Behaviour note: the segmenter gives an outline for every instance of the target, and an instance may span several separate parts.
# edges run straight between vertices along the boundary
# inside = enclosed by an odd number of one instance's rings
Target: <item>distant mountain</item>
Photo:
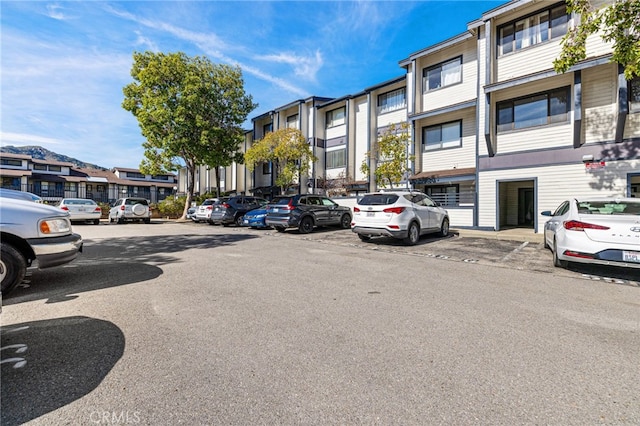
[[[68,156],[56,153],[39,146],[24,146],[20,147],[10,146],[0,147],[0,153],[3,152],[14,154],[28,155],[35,159],[72,163],[80,168],[107,170],[109,169],[93,164],[84,162]]]

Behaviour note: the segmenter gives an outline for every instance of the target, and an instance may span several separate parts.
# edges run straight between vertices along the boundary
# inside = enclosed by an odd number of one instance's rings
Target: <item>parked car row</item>
[[[257,228],[273,228],[279,232],[296,227],[300,233],[311,233],[316,227],[335,226],[344,229],[350,229],[364,241],[368,241],[374,237],[382,236],[400,239],[411,245],[416,244],[421,236],[430,233],[438,233],[442,236],[447,236],[449,232],[449,219],[447,211],[422,192],[401,190],[372,193],[364,195],[353,210],[348,207],[340,205],[328,197],[310,194],[303,194],[278,196],[268,202],[263,199],[253,197],[239,196],[226,199],[212,199],[209,203],[201,205],[197,214],[211,224],[232,224]]]

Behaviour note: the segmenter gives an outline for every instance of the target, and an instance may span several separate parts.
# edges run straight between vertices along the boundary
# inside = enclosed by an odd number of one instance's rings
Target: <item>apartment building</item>
[[[77,167],[72,163],[36,159],[28,155],[4,153],[0,154],[0,171],[1,187],[16,190],[30,192],[42,197],[45,202],[54,203],[63,198],[88,198],[100,202],[111,202],[122,196],[141,196],[155,203],[176,192],[177,178],[174,174],[165,174],[157,176],[146,175],[135,169],[115,168],[111,170],[87,169]]]
[[[415,173],[410,177],[411,187],[424,191],[448,210],[452,225],[472,227],[476,225],[477,139],[478,57],[476,35],[472,30],[410,55],[399,64],[407,70],[407,85],[410,97],[407,111],[412,133],[413,149],[415,153]]]
[[[564,74],[556,74],[551,63],[560,54],[562,37],[578,18],[567,13],[565,4],[545,1],[514,1],[487,12],[478,20],[469,24],[469,30],[477,32],[479,66],[478,129],[478,227],[494,229],[515,226],[531,227],[536,232],[541,232],[546,219],[539,214],[544,210],[553,210],[568,197],[630,195],[637,193],[640,182],[640,115],[637,107],[639,82],[625,80],[620,67],[610,61],[611,49],[597,34],[587,39],[587,58]]]
[[[297,101],[251,119],[254,128],[246,133],[245,150],[271,130],[294,125],[307,137],[317,159],[307,182],[305,177],[297,189],[301,192],[328,192],[340,185],[350,195],[378,189],[371,176],[364,175],[359,168],[364,160],[374,169],[376,160],[367,157],[373,141],[391,124],[408,123],[412,138],[406,150],[415,158],[409,166],[412,171],[400,185],[424,190],[449,210],[452,226],[497,229],[525,227],[541,233],[545,219],[539,213],[544,210],[553,210],[566,198],[585,196],[638,196],[640,190],[640,79],[625,80],[621,67],[611,61],[611,47],[596,34],[587,39],[587,58],[562,75],[553,71],[553,60],[560,55],[562,38],[579,17],[567,13],[566,3],[537,0],[514,0],[484,13],[460,34],[411,54],[398,63],[405,72],[403,76],[365,89],[358,93],[331,99],[315,97]],[[234,190],[268,197],[277,193],[270,164],[263,164],[250,174],[242,165],[234,165],[237,177]],[[607,4],[607,0],[595,0],[596,6]]]

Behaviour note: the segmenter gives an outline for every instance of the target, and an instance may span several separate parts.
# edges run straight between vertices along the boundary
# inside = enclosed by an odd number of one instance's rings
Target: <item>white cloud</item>
[[[37,135],[20,133],[0,132],[0,138],[3,146],[12,145],[37,145],[42,146],[53,145],[57,146],[66,144],[64,141],[54,138],[45,137]]]
[[[256,59],[271,62],[288,64],[293,66],[295,76],[311,81],[315,82],[317,73],[321,68],[323,64],[322,55],[318,49],[313,56],[305,56],[297,55],[294,53],[281,53],[274,55],[267,55],[257,56]]]
[[[59,20],[63,20],[67,19],[67,18],[62,11],[63,7],[59,4],[55,3],[57,4],[49,4],[46,6],[47,12],[47,16],[48,16],[53,19]]]
[[[276,85],[286,91],[297,96],[306,96],[308,92],[286,80],[272,75],[264,71],[227,56],[223,51],[241,51],[245,50],[244,48],[230,45],[215,34],[210,32],[202,33],[188,30],[166,23],[138,17],[128,12],[118,11],[114,9],[108,9],[111,13],[124,19],[131,20],[149,28],[161,31],[166,32],[182,40],[191,42],[211,57],[228,64],[238,66],[243,70],[256,77]],[[312,75],[314,80],[317,72],[317,67],[322,66],[322,58],[319,52],[316,52],[315,58],[305,58],[302,64],[291,62],[285,62],[294,65],[294,72],[296,76],[306,75],[307,76]]]
[[[142,35],[139,31],[135,31],[138,37],[137,36],[136,43],[135,41],[136,46],[146,46],[148,51],[149,50],[150,50],[154,52],[159,52],[160,50],[156,43],[154,42],[149,38]]]

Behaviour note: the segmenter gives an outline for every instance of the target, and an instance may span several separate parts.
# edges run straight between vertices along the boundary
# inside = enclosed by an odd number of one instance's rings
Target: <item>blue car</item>
[[[252,210],[244,214],[243,226],[247,226],[253,228],[270,228],[270,226],[266,225],[265,220],[267,212],[265,206],[257,209]]]

